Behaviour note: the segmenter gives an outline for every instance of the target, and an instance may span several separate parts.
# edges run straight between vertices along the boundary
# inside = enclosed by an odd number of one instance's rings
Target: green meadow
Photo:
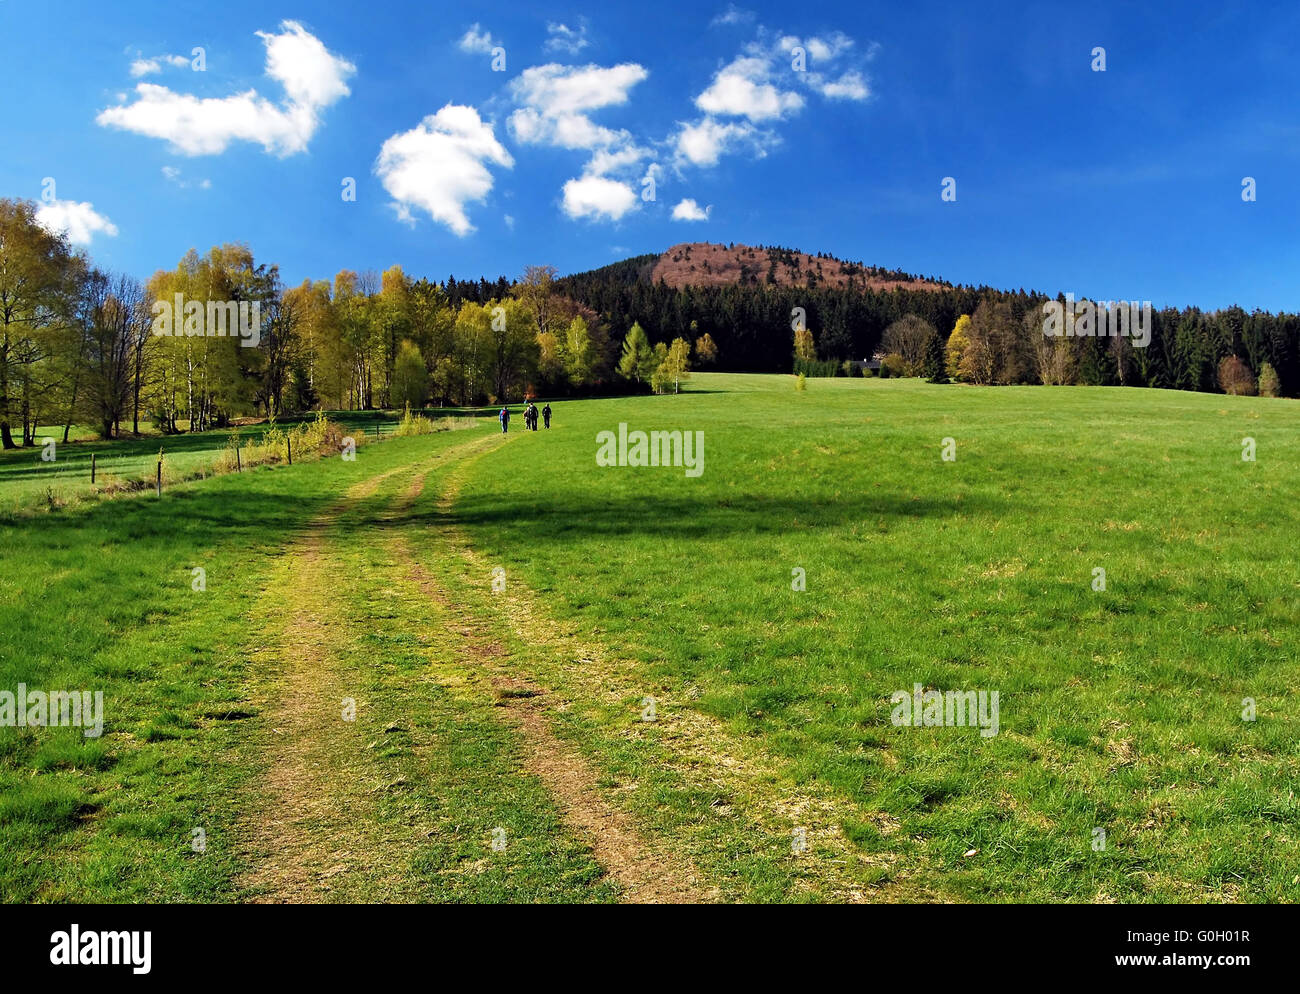
[[[813,379],[799,392],[792,377],[694,374],[681,395],[556,402],[553,429],[502,436],[494,423],[362,446],[354,463],[333,458],[179,483],[164,492],[50,502],[32,451],[0,459],[0,687],[103,690],[104,735],[90,739],[74,728],[0,728],[0,898],[9,901],[218,901],[269,900],[604,901],[647,899],[657,874],[693,899],[732,901],[1290,902],[1300,898],[1300,572],[1300,401],[1136,389],[936,386],[915,380]],[[703,469],[597,465],[597,434],[627,428],[703,433]],[[998,693],[998,729],[895,724],[893,694],[925,690]],[[127,458],[156,459],[155,442],[96,443]],[[619,825],[619,845],[590,831],[594,817]]]

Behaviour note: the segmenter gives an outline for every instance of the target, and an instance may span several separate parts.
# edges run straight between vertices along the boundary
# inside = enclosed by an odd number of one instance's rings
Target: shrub
[[[899,377],[910,375],[909,363],[898,353],[889,353],[881,362],[881,368],[882,376]]]
[[[804,373],[800,372],[798,375],[796,382],[796,390],[801,392],[806,390],[806,377]]]
[[[1224,358],[1219,365],[1219,379],[1221,387],[1226,394],[1235,395],[1252,396],[1256,394],[1256,384],[1254,376],[1248,366],[1238,356],[1233,355]]]
[[[1281,396],[1280,380],[1273,366],[1265,361],[1261,367],[1258,383],[1258,391],[1260,396],[1267,397],[1277,397]]]
[[[413,436],[431,434],[437,430],[433,422],[428,418],[421,415],[412,415],[409,402],[405,406],[404,414],[393,433],[397,437]]]

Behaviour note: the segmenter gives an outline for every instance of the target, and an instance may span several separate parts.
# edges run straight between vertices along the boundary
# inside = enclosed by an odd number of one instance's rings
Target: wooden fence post
[[[96,454],[92,453],[91,458],[91,482],[94,486],[96,479]]]
[[[286,444],[288,461],[288,465],[292,466],[291,436],[286,435]]]
[[[241,447],[237,442],[236,450],[237,472],[242,472],[242,466]]]
[[[159,498],[162,494],[162,459],[160,458],[157,463],[156,480],[156,493]]]

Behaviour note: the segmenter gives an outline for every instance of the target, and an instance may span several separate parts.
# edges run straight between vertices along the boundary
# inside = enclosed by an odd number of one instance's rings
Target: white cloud
[[[95,211],[91,203],[55,200],[41,206],[36,213],[36,221],[49,232],[57,234],[66,234],[72,244],[84,246],[89,245],[96,233],[102,233],[109,237],[117,237],[118,229],[107,217]]]
[[[825,37],[811,36],[802,40],[796,36],[786,36],[779,39],[778,46],[784,54],[791,54],[791,50],[797,46],[803,47],[814,64],[834,61],[854,47],[854,40],[842,32],[837,31]]]
[[[636,207],[637,193],[629,184],[598,175],[586,175],[566,181],[563,188],[563,210],[572,219],[584,218],[618,220]]]
[[[183,189],[187,189],[196,185],[202,189],[209,189],[211,186],[211,181],[205,178],[195,182],[183,178],[182,170],[176,167],[170,165],[161,167],[161,171],[165,179]]]
[[[694,199],[686,198],[679,202],[674,208],[671,215],[673,220],[680,221],[702,221],[707,220],[711,211],[711,205],[702,209]]]
[[[550,22],[547,26],[548,38],[543,47],[547,51],[554,51],[563,52],[570,55],[576,55],[591,43],[586,37],[587,27],[585,23],[581,23],[576,30],[563,23]]]
[[[346,81],[356,70],[354,65],[328,51],[320,40],[306,31],[297,22],[286,21],[281,23],[281,34],[274,35],[258,31],[257,35],[264,40],[267,51],[267,74],[282,84],[291,102],[304,107],[323,108],[350,94]]]
[[[167,141],[177,150],[191,156],[222,153],[233,140],[259,144],[268,152],[285,157],[305,150],[320,123],[320,112],[350,93],[346,80],[357,71],[352,63],[328,51],[324,45],[295,21],[283,21],[278,34],[256,32],[266,45],[266,73],[283,87],[287,99],[277,106],[253,90],[222,98],[203,98],[177,93],[164,86],[148,83],[137,84],[135,102],[105,109],[95,118],[101,126],[114,127]]]
[[[740,8],[731,2],[725,10],[713,18],[710,26],[730,26],[748,23],[755,20],[755,12]]]
[[[567,180],[562,189],[562,210],[571,218],[618,220],[637,207],[637,194],[633,185],[639,165],[651,154],[625,129],[614,129],[595,123],[589,115],[595,111],[627,103],[631,90],[648,76],[647,70],[638,64],[626,63],[613,66],[565,66],[554,63],[527,69],[511,83],[512,94],[518,106],[509,119],[510,130],[516,140],[526,144],[545,144],[560,148],[591,152],[581,176]]]
[[[675,166],[712,167],[724,156],[744,149],[760,157],[781,140],[773,125],[802,111],[807,100],[794,88],[802,87],[826,99],[862,101],[871,96],[867,78],[846,59],[856,43],[840,31],[805,38],[774,32],[759,25],[756,39],[742,46],[741,53],[715,73],[708,87],[695,98],[695,104],[706,116],[689,123],[682,122],[672,139]],[[745,12],[733,7],[715,19],[715,23],[740,23]],[[792,63],[795,47],[802,48],[804,69],[796,71]]]
[[[830,79],[823,70],[832,69],[854,48],[854,40],[838,31],[826,36],[813,36],[803,39],[796,36],[781,37],[776,44],[776,55],[781,58],[790,57],[795,46],[804,48],[807,58],[806,70],[796,74],[800,82],[828,99],[862,101],[870,97],[870,90],[866,79],[859,69],[851,68],[841,72],[838,78]],[[875,46],[871,46],[866,57],[868,59],[874,54]]]
[[[546,143],[568,148],[592,148],[613,143],[625,137],[627,132],[617,132],[596,125],[587,117],[588,112],[627,103],[631,89],[649,76],[647,70],[638,64],[626,63],[610,67],[595,66],[573,67],[552,63],[527,69],[511,83],[511,91],[520,109],[511,115],[510,126],[517,139],[526,143]]]
[[[415,128],[389,137],[384,143],[375,164],[374,171],[393,200],[399,219],[414,224],[413,208],[422,210],[461,237],[474,230],[465,211],[466,204],[482,202],[493,187],[493,177],[488,165],[513,168],[513,159],[496,138],[491,124],[482,120],[474,107],[447,104],[435,114],[427,117]]]
[[[491,54],[493,48],[498,47],[498,42],[476,22],[468,29],[458,43],[460,50],[471,53]]]
[[[706,117],[692,124],[683,124],[675,139],[675,154],[677,162],[706,167],[716,165],[722,155],[734,150],[741,144],[748,143],[761,155],[765,154],[763,137],[757,129],[744,122],[720,122],[710,117]]]
[[[770,59],[757,56],[740,56],[716,73],[710,86],[695,99],[696,106],[707,113],[720,115],[743,116],[754,122],[780,118],[803,107],[804,100],[797,92],[781,90],[771,82],[772,64]]]
[[[131,64],[129,72],[132,77],[136,78],[161,72],[164,67],[184,68],[190,66],[190,59],[182,55],[163,55],[158,57],[148,58],[137,58]]]
[[[856,71],[850,71],[843,74],[839,79],[827,82],[810,80],[824,97],[831,99],[845,99],[859,101],[867,99],[871,93],[864,77]]]

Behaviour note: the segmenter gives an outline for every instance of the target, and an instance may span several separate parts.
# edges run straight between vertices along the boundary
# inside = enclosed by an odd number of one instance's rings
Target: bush
[[[1258,383],[1258,391],[1260,396],[1267,397],[1279,397],[1281,393],[1280,380],[1273,366],[1265,361],[1261,367]]]
[[[798,375],[796,382],[796,390],[801,392],[806,390],[806,377],[804,373],[800,372]]]
[[[434,433],[437,429],[431,419],[420,415],[412,415],[409,401],[405,406],[403,417],[392,434],[398,437],[425,435]]]
[[[1232,395],[1252,396],[1256,394],[1256,382],[1253,374],[1247,365],[1237,356],[1233,355],[1224,358],[1219,365],[1219,383],[1225,393]]]
[[[909,365],[899,353],[889,353],[881,362],[881,376],[904,377],[910,375]]]
[[[832,377],[842,374],[841,364],[835,360],[827,360],[821,361],[813,359],[800,359],[796,358],[792,371],[796,374],[801,374],[811,377]]]
[[[328,420],[322,412],[318,412],[314,420],[285,429],[276,426],[272,420],[259,442],[249,442],[241,446],[240,461],[244,468],[287,462],[291,451],[295,460],[309,456],[326,457],[339,455],[343,449],[343,439],[349,435],[344,426]],[[214,468],[216,472],[230,472],[236,469],[235,447],[240,444],[240,435],[232,434],[226,446],[217,458]],[[358,445],[363,443],[363,434],[355,439]]]

